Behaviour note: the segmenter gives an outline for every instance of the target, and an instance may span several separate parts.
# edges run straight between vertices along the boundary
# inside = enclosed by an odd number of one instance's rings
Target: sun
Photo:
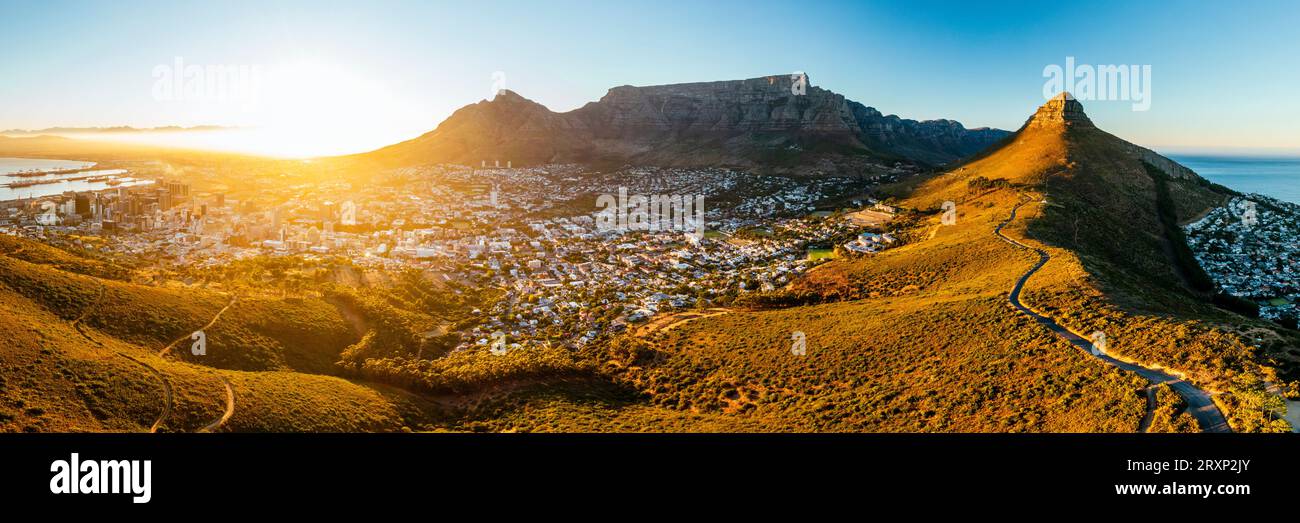
[[[271,70],[265,79],[255,110],[262,113],[263,123],[256,129],[248,131],[248,139],[254,141],[263,153],[287,157],[304,157],[362,151],[393,143],[401,138],[392,136],[393,128],[401,128],[400,119],[409,116],[408,106],[399,103],[383,83],[376,79],[358,75],[340,67],[314,62],[301,62]]]
[[[246,153],[285,158],[308,158],[365,152],[411,138],[429,126],[419,118],[425,114],[419,105],[402,101],[377,77],[358,73],[343,67],[319,61],[300,61],[260,69],[246,95],[237,100],[197,103],[186,109],[186,119],[195,122],[230,122],[231,129],[114,136],[108,139],[167,146]]]

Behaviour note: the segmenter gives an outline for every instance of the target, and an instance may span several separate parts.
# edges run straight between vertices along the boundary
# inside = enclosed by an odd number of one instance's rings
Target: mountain
[[[554,162],[607,163],[668,166],[733,166],[781,172],[847,171],[858,172],[885,169],[897,161],[937,166],[974,154],[1006,136],[1008,132],[989,128],[969,129],[952,120],[914,121],[891,116],[809,83],[806,76],[777,75],[752,79],[640,87],[621,86],[610,89],[603,98],[572,111],[559,114],[508,89],[499,92],[494,99],[463,107],[428,134],[360,156],[386,164],[510,162],[520,165]]]
[[[614,354],[640,354],[640,359],[617,361],[622,380],[647,394],[649,403],[703,413],[721,412],[777,430],[928,431],[994,432],[1013,431],[1199,431],[1216,408],[1235,431],[1283,431],[1264,385],[1296,371],[1295,340],[1254,348],[1243,333],[1256,332],[1281,339],[1287,335],[1274,325],[1215,307],[1179,253],[1185,246],[1176,225],[1222,202],[1228,192],[1172,161],[1097,128],[1078,101],[1066,95],[1046,102],[1019,130],[985,152],[930,178],[886,188],[901,211],[891,226],[904,244],[869,257],[844,257],[817,268],[782,290],[751,296],[724,311],[696,316],[688,323],[630,339]],[[1055,330],[1013,306],[1012,289],[1021,304],[1082,340],[1106,338],[1109,358],[1183,378],[1155,387],[1138,373],[1099,360]],[[504,418],[554,419],[578,407],[521,399]],[[791,333],[805,333],[806,357],[790,355]],[[957,211],[951,223],[942,219],[948,207]],[[500,429],[528,427],[499,421]]]
[[[214,131],[233,129],[229,127],[210,125],[188,127],[168,126],[149,128],[138,128],[127,126],[103,127],[54,127],[36,130],[18,129],[12,129],[0,131],[0,135],[19,136],[60,135],[75,134],[109,134],[132,133],[160,133]]]

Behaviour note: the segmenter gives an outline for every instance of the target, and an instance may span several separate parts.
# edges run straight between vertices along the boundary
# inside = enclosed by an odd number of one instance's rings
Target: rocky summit
[[[1062,92],[1051,99],[1037,110],[1026,123],[1030,126],[1040,126],[1063,125],[1083,127],[1093,127],[1092,122],[1084,112],[1083,105],[1068,92]]]
[[[740,80],[649,86],[617,86],[599,100],[565,113],[554,112],[511,91],[502,90],[493,98],[460,109],[433,131],[415,139],[369,153],[362,157],[390,164],[445,163],[477,164],[481,161],[513,161],[517,166],[550,162],[611,163],[685,167],[722,166],[801,174],[870,172],[887,169],[899,162],[937,167],[972,155],[1007,136],[1007,131],[986,128],[970,129],[953,120],[914,121],[887,114],[811,84],[807,75],[783,74]]]

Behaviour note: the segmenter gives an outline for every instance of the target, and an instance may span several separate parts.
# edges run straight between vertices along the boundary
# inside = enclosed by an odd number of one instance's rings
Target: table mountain
[[[361,156],[387,164],[513,162],[515,166],[551,162],[608,163],[671,166],[732,166],[766,171],[804,173],[829,172],[860,172],[884,169],[898,162],[939,166],[974,154],[1008,135],[1006,131],[985,128],[969,129],[953,120],[915,121],[889,115],[828,90],[810,85],[806,76],[776,75],[752,79],[640,87],[621,86],[610,89],[603,98],[572,111],[559,114],[514,92],[502,89],[492,101],[481,101],[458,110],[429,134]]]

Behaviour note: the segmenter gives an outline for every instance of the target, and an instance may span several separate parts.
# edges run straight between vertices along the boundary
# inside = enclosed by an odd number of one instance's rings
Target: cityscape
[[[149,259],[165,270],[197,273],[239,260],[286,257],[312,262],[342,257],[361,269],[397,272],[411,269],[460,288],[497,289],[502,293],[489,309],[473,311],[481,319],[466,329],[456,350],[488,349],[494,333],[504,333],[512,348],[552,343],[579,347],[662,313],[727,305],[746,293],[773,291],[836,254],[869,255],[894,245],[895,238],[879,227],[863,226],[847,211],[876,205],[875,214],[887,217],[894,211],[868,195],[872,186],[915,173],[900,166],[893,173],[869,178],[826,178],[810,184],[786,178],[770,178],[729,170],[635,168],[608,173],[590,172],[577,165],[551,165],[531,168],[489,167],[443,166],[397,169],[385,175],[398,183],[356,187],[346,182],[290,186],[238,200],[223,193],[193,192],[189,183],[162,179],[147,184],[6,202],[0,232],[128,259]],[[644,231],[598,227],[601,209],[576,201],[581,195],[619,191],[636,194],[687,194],[704,200],[707,233],[701,238],[682,230]]]
[[[1233,197],[1226,205],[1213,209],[1202,218],[1185,226],[1189,244],[1200,264],[1224,292],[1253,301],[1260,306],[1260,316],[1294,326],[1300,314],[1300,234],[1300,205],[1258,195]]]

